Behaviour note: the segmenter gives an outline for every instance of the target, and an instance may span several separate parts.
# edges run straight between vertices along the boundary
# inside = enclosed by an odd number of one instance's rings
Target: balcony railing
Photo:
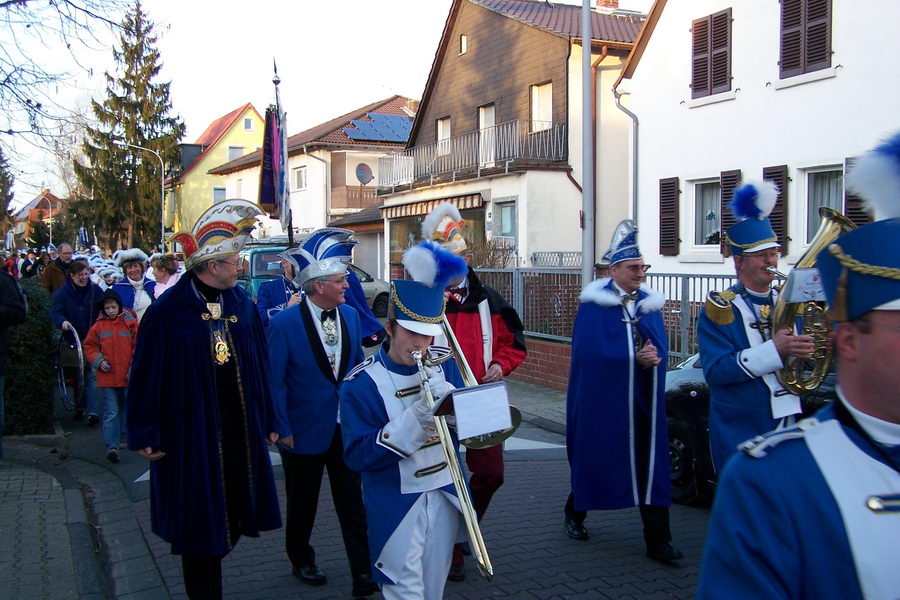
[[[382,188],[410,184],[421,180],[449,174],[480,174],[484,169],[503,168],[508,169],[510,164],[517,161],[563,161],[567,158],[566,124],[540,121],[527,121],[513,120],[491,127],[408,149],[402,152],[390,154],[379,159],[378,187]]]
[[[332,209],[362,209],[377,204],[376,195],[376,191],[374,187],[347,186],[332,187]]]

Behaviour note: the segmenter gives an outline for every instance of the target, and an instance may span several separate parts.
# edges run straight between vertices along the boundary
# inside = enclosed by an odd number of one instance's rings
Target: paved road
[[[467,600],[500,597],[533,599],[688,598],[694,595],[709,509],[676,506],[671,510],[674,542],[686,555],[680,568],[661,565],[644,557],[639,514],[636,509],[590,513],[586,523],[593,537],[587,542],[572,541],[563,534],[562,509],[569,487],[563,435],[525,422],[506,448],[506,483],[495,496],[482,526],[496,575],[490,583],[481,578],[468,558],[466,581],[447,585],[446,598]],[[140,480],[147,463],[127,450],[117,466],[105,462],[99,431],[78,423],[62,422],[68,434],[68,457],[47,453],[49,449],[6,444],[14,457],[63,470],[71,480],[81,482],[88,510],[88,519],[99,530],[99,556],[107,577],[101,586],[105,596],[129,600],[170,598],[185,599],[178,560],[169,554],[167,545],[150,533],[148,483]],[[329,578],[328,586],[313,588],[293,580],[284,550],[283,530],[267,533],[258,539],[244,538],[224,561],[224,586],[227,598],[304,597],[312,600],[349,597],[351,581],[327,482],[323,482],[318,521],[312,537],[319,561]],[[52,493],[55,482],[51,477],[12,466],[0,470],[0,529],[0,569],[5,567],[19,537],[32,534],[29,522],[44,522],[43,527],[56,527],[60,519],[58,493]],[[85,597],[70,580],[73,570],[77,581],[79,569],[68,563],[64,552],[53,551],[66,543],[64,531],[45,533],[47,551],[39,555],[23,557],[26,562],[52,566],[32,575],[48,578],[47,593],[22,594],[0,585],[0,598],[44,597],[53,598]],[[93,552],[92,541],[70,540],[73,549]],[[280,467],[275,468],[283,507],[284,498]],[[17,526],[11,531],[3,524],[13,517]]]

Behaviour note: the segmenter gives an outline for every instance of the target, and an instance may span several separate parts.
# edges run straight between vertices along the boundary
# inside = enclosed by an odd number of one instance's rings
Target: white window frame
[[[690,248],[698,250],[704,250],[710,248],[714,248],[719,252],[720,243],[709,244],[697,243],[698,200],[698,190],[702,186],[714,184],[719,186],[719,191],[717,207],[720,211],[721,203],[721,182],[720,178],[709,178],[707,179],[694,180],[689,182],[690,186],[691,218],[689,230],[690,232]],[[721,213],[717,218],[719,227],[721,227]]]
[[[292,176],[291,180],[293,187],[293,191],[299,191],[306,190],[308,186],[308,181],[307,176],[306,165],[295,167],[292,171]]]
[[[253,131],[254,129],[254,120],[251,118],[244,118],[243,123],[243,127],[244,131]]]
[[[436,152],[438,156],[444,156],[450,154],[451,145],[450,141],[451,135],[451,118],[448,116],[436,120],[436,141],[437,143]]]
[[[217,204],[215,203],[221,202],[227,199],[227,192],[225,186],[213,186],[211,192],[212,196],[211,201],[212,199],[212,204]],[[218,201],[216,198],[217,192],[220,192],[222,196]]]
[[[227,162],[230,162],[239,158],[244,155],[245,151],[245,147],[236,145],[229,145],[227,150],[228,154],[227,156],[228,158]]]
[[[836,162],[832,164],[821,165],[798,168],[798,198],[802,204],[798,213],[802,213],[803,217],[799,224],[802,231],[800,237],[804,249],[809,247],[808,239],[815,235],[816,231],[810,231],[809,223],[810,215],[809,192],[809,175],[816,173],[837,171],[841,173],[843,178],[844,170],[844,165],[840,162]],[[846,210],[843,180],[842,183],[842,191],[840,195],[840,204],[837,210],[843,214]],[[814,228],[818,230],[818,224]]]
[[[552,81],[541,84],[537,84],[530,86],[531,105],[530,109],[531,125],[530,132],[533,133],[543,131],[551,128],[553,117],[553,96]]]
[[[677,259],[679,263],[723,263],[725,260],[720,250],[720,244],[695,244],[696,234],[697,202],[697,187],[704,184],[716,183],[721,186],[720,175],[697,174],[693,176],[685,177],[682,181],[684,193],[680,194],[681,198],[679,208],[679,236],[681,240],[680,249]],[[719,215],[719,223],[721,226],[721,215]]]
[[[459,55],[467,54],[468,49],[468,38],[467,34],[460,34],[459,39]]]
[[[243,198],[242,193],[242,186],[243,180],[241,179],[237,179],[236,181],[235,192],[235,198]]]
[[[511,240],[514,247],[517,241],[518,227],[518,220],[517,203],[514,201],[498,202],[495,208],[495,218],[499,221],[496,237]],[[504,209],[511,209],[513,214],[513,230],[511,235],[504,235],[503,228],[505,221],[503,214]]]

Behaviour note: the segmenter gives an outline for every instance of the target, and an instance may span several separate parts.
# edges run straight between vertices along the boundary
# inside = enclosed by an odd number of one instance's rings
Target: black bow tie
[[[320,317],[322,323],[329,319],[334,320],[336,319],[337,308],[329,310],[323,310]]]

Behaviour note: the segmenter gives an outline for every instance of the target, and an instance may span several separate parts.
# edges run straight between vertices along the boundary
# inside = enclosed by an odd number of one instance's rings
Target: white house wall
[[[657,272],[733,273],[733,265],[714,249],[693,247],[692,180],[703,178],[717,179],[722,171],[741,169],[743,182],[761,179],[763,167],[788,164],[788,234],[791,239],[787,263],[794,262],[806,247],[805,169],[843,164],[845,158],[857,156],[900,127],[896,108],[900,102],[900,85],[891,56],[900,55],[900,38],[896,30],[900,17],[900,3],[895,0],[869,0],[864,3],[834,0],[832,18],[832,68],[783,80],[779,80],[780,3],[774,0],[694,0],[668,2],[632,79],[624,81],[619,89],[630,92],[622,102],[640,118],[639,185],[639,239],[644,255]],[[691,21],[730,7],[732,11],[731,91],[696,100],[691,99]],[[659,256],[659,179],[680,177],[680,257]]]
[[[581,242],[580,213],[582,196],[563,171],[550,171],[532,170],[526,172],[523,183],[518,212],[518,223],[520,243],[520,256],[527,261],[519,266],[530,266],[532,254],[536,252],[573,251],[581,251]]]

